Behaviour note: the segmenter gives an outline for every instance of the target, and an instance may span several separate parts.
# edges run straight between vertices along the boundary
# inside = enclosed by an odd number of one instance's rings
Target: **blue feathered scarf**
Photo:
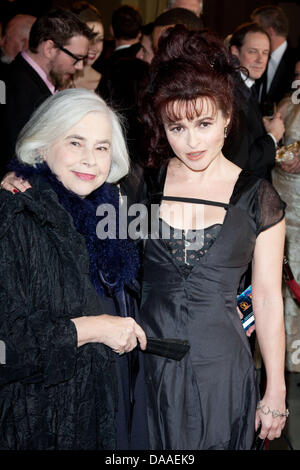
[[[111,184],[105,183],[91,194],[87,197],[83,199],[66,189],[51,171],[46,163],[39,164],[35,167],[27,165],[15,161],[10,163],[9,169],[25,179],[29,179],[34,175],[38,175],[44,178],[51,186],[57,195],[60,203],[68,213],[72,216],[75,227],[79,233],[84,236],[90,259],[90,278],[96,290],[100,295],[107,294],[111,295],[123,289],[126,284],[129,284],[137,279],[140,265],[139,260],[139,253],[136,245],[131,239],[118,239],[119,227],[119,192],[117,187]],[[97,207],[102,204],[110,204],[115,208],[116,218],[116,239],[107,238],[105,239],[98,239],[96,232],[96,227],[100,220],[107,216],[96,216]]]

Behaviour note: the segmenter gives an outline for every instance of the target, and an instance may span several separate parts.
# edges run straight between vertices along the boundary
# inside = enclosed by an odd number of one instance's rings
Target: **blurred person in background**
[[[104,60],[101,69],[105,76],[106,73],[110,75],[114,72],[113,70],[114,66],[120,59],[130,57],[135,57],[141,46],[139,42],[142,36],[142,18],[140,12],[135,8],[129,5],[122,5],[113,12],[111,23],[111,30],[115,41],[114,50],[111,56]]]
[[[30,15],[26,15],[18,14],[10,20],[6,26],[4,33],[2,37],[0,45],[1,51],[1,56],[0,61],[6,63],[11,63],[15,58],[19,52],[28,47],[29,36],[32,25],[35,21],[36,17]]]
[[[152,34],[154,26],[154,22],[151,22],[146,25],[142,26],[142,37],[140,41],[141,45],[141,47],[136,56],[138,58],[148,63],[149,64],[151,63],[154,56],[154,53],[152,39]]]
[[[262,76],[266,68],[270,52],[270,40],[267,32],[255,23],[246,23],[236,28],[230,39],[230,51],[237,59],[242,68],[240,73],[241,79],[236,85],[235,102],[236,106],[235,117],[236,126],[234,125],[225,142],[224,151],[225,156],[242,168],[246,168],[258,176],[271,180],[271,170],[275,163],[276,147],[284,132],[284,126],[280,114],[276,114],[273,119],[263,119],[256,97],[255,81]]]
[[[167,3],[167,9],[178,8],[184,8],[189,10],[193,12],[198,16],[201,16],[203,7],[203,0],[168,0]]]
[[[123,115],[126,121],[126,136],[130,157],[132,161],[137,161],[139,154],[139,146],[138,142],[141,135],[141,131],[137,106],[139,91],[144,84],[148,77],[148,64],[135,56],[142,48],[140,41],[142,34],[142,17],[137,9],[128,5],[124,5],[113,12],[111,24],[115,41],[115,49],[112,55],[103,62],[102,77],[96,92],[111,106]]]
[[[80,1],[72,3],[71,7],[71,11],[77,15],[81,21],[85,23],[96,35],[89,43],[89,49],[88,47],[87,57],[82,70],[79,70],[74,74],[71,86],[79,88],[86,88],[90,90],[95,90],[99,84],[101,78],[101,74],[93,68],[93,64],[98,60],[103,50],[104,30],[101,13],[95,6],[85,1]]]
[[[271,52],[267,68],[257,85],[259,93],[259,100],[261,104],[263,115],[266,115],[266,110],[274,108],[274,104],[277,105],[284,96],[289,93],[294,73],[294,68],[296,60],[296,51],[288,44],[289,24],[288,19],[282,8],[276,5],[265,5],[255,9],[251,15],[251,19],[267,31],[271,41]]]
[[[26,15],[18,14],[10,20],[7,24],[2,36],[0,43],[0,79],[5,80],[8,70],[7,66],[14,60],[18,53],[22,51],[27,49],[28,45],[30,30],[32,26],[36,19],[36,17],[30,15]]]

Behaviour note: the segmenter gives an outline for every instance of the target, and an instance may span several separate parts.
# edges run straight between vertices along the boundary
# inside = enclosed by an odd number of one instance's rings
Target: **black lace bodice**
[[[192,230],[185,231],[181,229],[170,226],[162,219],[160,219],[161,227],[161,231],[164,227],[165,234],[169,232],[169,237],[165,241],[174,261],[178,264],[183,275],[187,277],[190,272],[200,259],[210,248],[216,239],[220,231],[222,224],[217,223],[203,229]]]

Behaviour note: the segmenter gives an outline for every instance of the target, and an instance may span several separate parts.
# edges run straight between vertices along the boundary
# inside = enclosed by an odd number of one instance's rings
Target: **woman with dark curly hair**
[[[220,41],[207,33],[190,32],[180,25],[167,32],[161,40],[150,70],[151,78],[143,100],[143,121],[145,126],[147,154],[149,205],[156,204],[159,212],[158,232],[153,229],[145,242],[144,269],[141,324],[148,336],[187,339],[191,346],[188,354],[179,362],[147,354],[148,413],[151,449],[250,449],[257,429],[261,426],[259,437],[273,439],[280,436],[288,414],[285,401],[284,360],[284,330],[281,282],[284,236],[284,204],[270,184],[238,167],[223,156],[222,149],[233,115],[234,85],[238,70],[233,58]],[[266,389],[260,403],[255,368],[247,338],[236,310],[236,298],[241,278],[252,259],[253,302],[257,335],[267,373]]]

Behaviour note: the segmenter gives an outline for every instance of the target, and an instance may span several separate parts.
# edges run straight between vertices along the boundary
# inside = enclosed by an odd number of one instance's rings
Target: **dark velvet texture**
[[[90,281],[89,274],[89,257],[84,239],[75,229],[71,217],[58,202],[55,192],[41,178],[35,177],[33,188],[15,195],[4,190],[0,191],[0,336],[6,347],[6,363],[0,366],[0,449],[18,450],[91,449],[112,449],[116,447],[116,436],[115,423],[117,400],[117,385],[113,354],[109,348],[99,343],[90,343],[78,348],[76,329],[71,319],[82,316],[98,315],[104,313],[101,301]]]

